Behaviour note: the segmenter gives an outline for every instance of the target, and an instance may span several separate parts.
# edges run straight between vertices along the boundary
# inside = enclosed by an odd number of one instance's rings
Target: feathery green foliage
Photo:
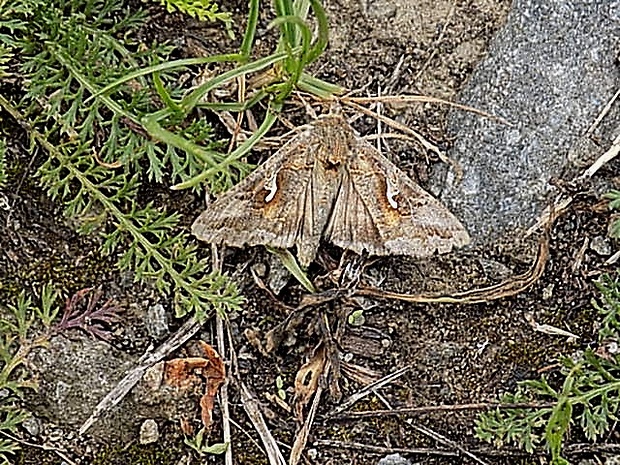
[[[132,270],[136,281],[151,280],[161,292],[172,295],[178,317],[191,312],[200,319],[212,310],[225,312],[239,306],[242,301],[233,283],[216,272],[209,272],[209,259],[200,257],[197,247],[180,225],[180,216],[153,201],[143,200],[142,185],[147,182],[200,191],[206,186],[211,193],[226,190],[251,169],[242,159],[275,122],[277,112],[295,87],[326,96],[340,89],[310,76],[303,70],[323,52],[327,42],[327,21],[319,0],[277,0],[274,27],[279,27],[280,41],[275,53],[250,61],[259,10],[258,0],[251,0],[246,29],[239,53],[178,60],[171,60],[171,46],[141,43],[135,33],[147,18],[143,12],[132,12],[119,0],[1,0],[0,45],[12,59],[3,67],[20,78],[26,93],[17,102],[0,94],[0,105],[27,130],[33,143],[42,147],[47,155],[37,172],[50,197],[63,201],[65,214],[80,224],[80,233],[102,235],[102,253],[118,256],[118,268]],[[268,108],[258,131],[230,153],[222,150],[203,114],[207,110],[243,111],[262,102]],[[210,102],[205,98],[217,87],[250,73],[263,73],[266,82],[243,102]],[[181,84],[180,74],[207,63],[223,66],[224,71],[195,88]],[[318,25],[318,37],[314,40],[305,19],[312,10]]]
[[[551,451],[553,463],[560,465],[569,463],[562,456],[562,444],[571,427],[579,426],[588,439],[594,441],[606,434],[617,420],[620,402],[620,277],[603,276],[596,284],[601,294],[601,303],[594,303],[602,318],[598,336],[599,350],[588,349],[573,357],[561,358],[561,382],[552,382],[544,377],[540,379],[521,382],[515,393],[504,394],[501,403],[538,403],[550,406],[527,409],[499,409],[481,414],[477,421],[476,432],[479,438],[499,445],[511,443],[531,452],[544,444]]]
[[[161,5],[165,6],[168,12],[171,13],[177,11],[188,15],[201,21],[219,21],[223,22],[230,34],[232,21],[231,14],[227,12],[221,12],[217,3],[212,0],[157,0]]]
[[[36,0],[16,0],[7,4],[13,15],[8,21],[0,21],[0,30],[6,30],[12,25],[12,40],[6,43],[20,55],[19,71],[27,84],[24,98],[15,105],[2,96],[5,108],[30,131],[31,137],[46,150],[47,156],[37,172],[50,197],[64,201],[66,215],[80,222],[82,233],[100,233],[103,237],[102,253],[110,254],[122,249],[118,262],[120,269],[133,269],[136,281],[152,278],[161,291],[173,293],[178,316],[191,312],[202,318],[210,307],[224,311],[238,306],[241,300],[233,284],[216,273],[208,273],[208,260],[199,258],[196,247],[178,227],[179,215],[167,213],[164,206],[141,202],[137,194],[143,181],[186,180],[203,170],[201,160],[169,145],[163,148],[154,140],[145,137],[139,119],[147,113],[158,110],[152,85],[145,77],[138,77],[117,88],[115,93],[92,98],[101,88],[140,67],[152,66],[169,59],[171,48],[159,45],[146,47],[133,38],[133,32],[144,22],[145,14],[129,12],[119,0],[40,2]],[[206,123],[197,123],[182,130],[198,137],[206,152],[217,146]],[[178,67],[176,72],[161,71],[158,76],[159,81],[177,81]],[[214,187],[234,177],[213,176],[210,180]]]
[[[24,366],[25,357],[32,348],[42,345],[44,339],[33,339],[36,332],[34,328],[42,322],[44,327],[49,328],[49,323],[58,312],[59,308],[57,304],[58,294],[51,285],[47,283],[42,289],[40,299],[40,305],[34,305],[32,300],[23,290],[14,302],[5,306],[0,304],[0,391],[5,393],[0,400],[0,431],[6,433],[15,433],[19,425],[27,418],[27,414],[18,407],[18,401],[22,396],[25,389],[35,389],[35,384],[30,380]],[[10,464],[8,456],[13,454],[19,449],[19,445],[10,439],[2,438],[0,442],[0,464]]]

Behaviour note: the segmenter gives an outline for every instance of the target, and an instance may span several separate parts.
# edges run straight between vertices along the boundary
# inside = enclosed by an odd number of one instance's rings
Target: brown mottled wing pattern
[[[319,141],[311,129],[294,138],[242,181],[222,195],[201,214],[192,225],[192,232],[197,238],[206,242],[242,247],[246,245],[267,245],[279,248],[288,248],[303,245],[307,256],[301,261],[305,264],[312,260],[320,241],[320,233],[315,233],[316,207],[313,201],[313,178],[312,174],[315,161],[314,152]]]
[[[324,235],[326,240],[338,246],[360,253],[365,249],[372,255],[405,255],[421,258],[431,255],[436,252],[445,253],[456,247],[467,244],[470,239],[465,229],[456,217],[442,204],[419,186],[365,141],[359,138],[343,173],[339,193]]]

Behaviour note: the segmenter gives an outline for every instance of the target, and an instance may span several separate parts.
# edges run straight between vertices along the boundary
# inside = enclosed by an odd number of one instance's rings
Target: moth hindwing
[[[367,250],[371,255],[405,255],[421,258],[437,253],[444,253],[469,242],[469,237],[464,227],[450,211],[369,144],[357,136],[352,128],[342,117],[330,115],[318,119],[306,130],[295,137],[246,178],[220,197],[196,219],[192,227],[193,234],[200,240],[238,247],[264,245],[280,248],[296,247],[299,261],[304,267],[312,262],[322,239],[357,253]]]

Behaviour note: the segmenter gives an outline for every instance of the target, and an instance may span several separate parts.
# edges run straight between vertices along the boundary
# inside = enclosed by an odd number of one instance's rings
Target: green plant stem
[[[254,40],[259,13],[259,6],[260,0],[250,0],[249,5],[248,19],[246,28],[240,50],[240,54],[243,58],[243,62],[249,60],[254,42]]]
[[[178,190],[189,188],[198,184],[215,173],[224,169],[232,163],[242,157],[251,150],[251,149],[269,130],[275,122],[277,118],[277,111],[280,107],[274,103],[274,109],[269,108],[261,125],[246,141],[218,164],[208,169],[188,180],[171,187],[171,189]]]
[[[277,17],[291,16],[295,14],[294,8],[291,0],[274,0],[274,7]],[[279,24],[281,31],[281,36],[286,44],[290,44],[297,45],[296,31],[292,25],[288,23]]]
[[[609,383],[589,391],[580,396],[572,397],[567,398],[570,403],[575,404],[586,404],[597,397],[601,396],[607,393],[612,391],[616,391],[620,392],[620,381],[614,381],[616,382]]]
[[[178,288],[182,289],[190,295],[196,295],[198,290],[191,286],[172,265],[148,240],[126,214],[121,211],[109,197],[105,195],[79,170],[40,133],[30,125],[14,106],[0,94],[0,106],[12,116],[38,143],[80,182],[84,189],[88,191],[91,197],[97,201],[109,212],[113,215],[121,229],[126,231],[137,241],[141,244],[150,256],[154,257],[163,270],[168,274]],[[212,303],[215,301],[215,297],[206,292],[198,297]]]
[[[182,99],[180,105],[186,114],[193,110],[208,92],[228,81],[249,73],[257,72],[270,66],[288,57],[287,53],[281,52],[254,61],[223,73],[199,86]],[[165,114],[160,115],[165,117]]]
[[[202,147],[179,135],[167,130],[160,126],[155,118],[150,115],[143,118],[141,123],[144,128],[149,134],[153,138],[192,154],[209,166],[217,166],[218,163],[216,159],[223,157],[220,153],[211,150],[207,150]]]
[[[306,64],[309,64],[315,61],[324,51],[328,44],[329,26],[327,16],[321,4],[318,0],[310,0],[311,5],[319,27],[317,41],[306,58]]]
[[[338,95],[344,93],[345,89],[340,86],[333,84],[315,77],[305,72],[300,77],[297,86],[300,90],[316,95],[327,100],[333,98],[333,95]]]
[[[242,61],[243,57],[239,54],[235,54],[213,55],[214,56],[187,59],[170,61],[156,65],[139,69],[125,75],[121,78],[96,91],[88,98],[83,102],[86,104],[91,100],[99,97],[111,91],[125,83],[138,78],[158,72],[168,71],[187,66],[218,62],[237,62]]]
[[[285,70],[289,73],[289,77],[278,98],[281,101],[288,97],[299,79],[303,70],[307,63],[307,56],[310,51],[312,36],[311,31],[303,20],[297,16],[283,16],[275,19],[270,26],[288,23],[297,26],[302,36],[301,45],[301,51],[298,58],[293,51],[291,44],[285,43],[288,57],[286,61],[287,65]]]
[[[91,82],[76,69],[73,65],[73,59],[63,52],[55,49],[54,54],[58,60],[84,88],[88,89],[93,95],[98,91],[93,87]],[[123,108],[107,95],[100,95],[99,97],[107,107],[116,113],[128,119],[137,124],[141,122],[132,114],[124,110]]]

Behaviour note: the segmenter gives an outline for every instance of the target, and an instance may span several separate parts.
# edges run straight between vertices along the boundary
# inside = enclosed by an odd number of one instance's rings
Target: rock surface
[[[461,96],[461,102],[504,118],[512,125],[507,125],[466,112],[453,112],[450,127],[456,138],[451,156],[459,163],[464,175],[459,181],[453,172],[448,173],[441,199],[464,222],[476,243],[487,243],[505,237],[509,240],[531,224],[546,204],[552,178],[569,180],[579,171],[575,165],[589,164],[598,155],[590,149],[580,164],[570,155],[598,114],[618,88],[618,71],[616,56],[620,43],[620,1],[572,1],[542,2],[527,0],[515,0],[506,25],[497,35],[490,48],[488,56],[477,68]],[[607,149],[618,130],[612,126],[608,131],[603,127],[598,135],[602,143],[601,152]],[[436,181],[436,185],[443,185],[443,181]]]
[[[29,361],[35,370],[39,383],[39,390],[28,400],[29,410],[39,418],[51,419],[66,432],[78,430],[93,411],[98,403],[111,391],[130,369],[139,364],[139,358],[118,350],[108,344],[77,333],[72,340],[63,336],[56,336],[51,339],[48,346],[35,351]],[[182,418],[193,420],[199,413],[199,399],[204,390],[202,386],[189,386],[186,390],[165,384],[163,377],[163,362],[149,369],[144,377],[118,405],[102,415],[88,431],[89,435],[104,441],[117,440],[126,442],[134,440],[139,436],[151,440],[157,435],[153,425],[154,419],[177,422]]]

